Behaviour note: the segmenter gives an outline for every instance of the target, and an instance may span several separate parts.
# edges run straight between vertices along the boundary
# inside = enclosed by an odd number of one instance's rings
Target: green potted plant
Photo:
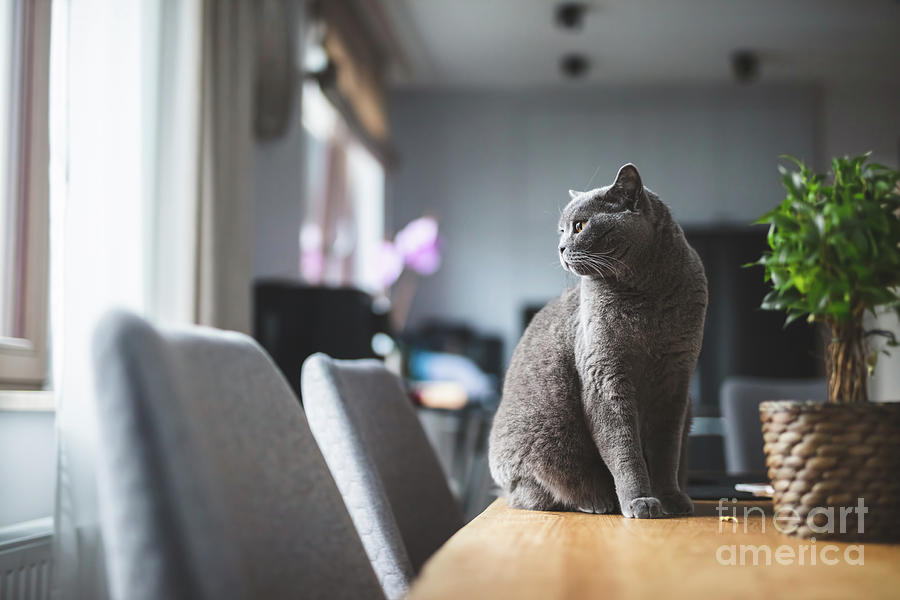
[[[761,265],[773,289],[764,297],[761,308],[787,312],[785,327],[800,317],[824,326],[829,336],[826,351],[828,402],[771,401],[760,404],[768,474],[775,491],[775,512],[794,524],[788,532],[804,537],[843,539],[900,539],[900,404],[868,402],[867,379],[873,372],[879,352],[898,344],[893,332],[866,328],[866,314],[875,316],[876,310],[900,310],[900,172],[868,161],[868,155],[833,159],[831,174],[816,174],[794,158],[795,171],[779,167],[787,196],[779,205],[756,222],[769,225],[768,248],[754,265]]]

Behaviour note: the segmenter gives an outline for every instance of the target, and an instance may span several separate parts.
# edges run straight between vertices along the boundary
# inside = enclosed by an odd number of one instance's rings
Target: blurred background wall
[[[447,258],[443,269],[422,283],[412,316],[413,322],[438,315],[473,321],[478,327],[503,334],[508,357],[522,329],[522,311],[527,304],[543,303],[576,281],[560,269],[556,254],[558,213],[568,200],[567,190],[609,185],[622,163],[635,162],[646,185],[658,193],[684,227],[746,225],[768,209],[780,194],[780,181],[773,175],[778,153],[789,153],[812,161],[816,155],[818,97],[815,88],[798,86],[742,88],[738,87],[682,87],[486,93],[409,91],[392,94],[392,123],[403,158],[389,179],[390,215],[399,224],[421,213],[432,213],[439,217],[446,238]]]
[[[558,212],[569,198],[565,190],[608,185],[621,163],[635,162],[647,186],[657,192],[687,231],[744,228],[783,197],[776,169],[781,154],[791,154],[825,171],[832,156],[873,150],[874,160],[896,165],[900,124],[896,90],[889,86],[772,84],[751,86],[721,85],[640,86],[546,91],[499,91],[397,90],[391,96],[391,115],[396,144],[403,157],[388,178],[388,222],[401,223],[425,212],[439,217],[448,250],[443,269],[422,283],[411,315],[411,326],[438,317],[464,320],[502,336],[507,360],[522,330],[524,308],[542,303],[576,282],[560,269],[554,253]],[[875,390],[898,389],[891,378],[900,368],[885,361]]]
[[[559,21],[560,1],[442,2],[438,0],[349,1],[334,4],[353,14],[379,52],[371,59],[383,67],[392,160],[385,168],[384,235],[390,236],[411,219],[427,214],[437,217],[444,245],[443,266],[434,276],[419,281],[406,327],[413,330],[434,319],[463,323],[503,339],[503,358],[507,361],[522,330],[525,309],[541,304],[575,282],[560,270],[554,252],[558,212],[567,200],[567,190],[607,185],[621,163],[637,163],[647,186],[659,193],[689,234],[749,232],[748,224],[783,197],[776,168],[781,154],[792,154],[825,171],[832,156],[872,151],[874,160],[896,166],[900,149],[900,78],[897,74],[900,43],[891,26],[900,16],[896,3],[876,1],[852,4],[837,2],[739,2],[725,6],[700,0],[683,3],[648,2],[572,3],[583,7],[582,21],[569,29]],[[283,137],[257,142],[254,152],[255,227],[254,270],[256,278],[295,277],[299,259],[297,237],[309,197],[298,196],[297,189],[310,191],[306,174],[309,139],[302,123],[301,76],[297,73],[292,120]],[[872,390],[881,397],[900,386],[900,357],[885,361]],[[744,77],[738,75],[737,54],[748,53],[755,61]],[[585,60],[584,71],[573,75],[563,65],[572,55]],[[301,9],[298,29],[311,22]]]

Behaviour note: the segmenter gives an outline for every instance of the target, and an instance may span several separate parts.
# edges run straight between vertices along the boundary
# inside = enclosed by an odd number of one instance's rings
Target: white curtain
[[[242,331],[250,331],[252,262],[250,239],[252,227],[252,208],[249,202],[251,183],[250,173],[253,75],[253,0],[224,2],[208,0],[205,5],[203,40],[202,163],[200,197],[200,243],[198,249],[198,297],[196,319],[201,324]]]
[[[177,0],[54,0],[51,56],[51,232],[53,385],[58,397],[58,480],[56,516],[55,597],[98,600],[107,597],[99,521],[104,497],[97,489],[94,459],[103,446],[96,433],[90,342],[95,321],[112,306],[128,308],[160,322],[195,322],[248,332],[251,302],[250,264],[251,230],[250,170],[253,23],[251,1]]]

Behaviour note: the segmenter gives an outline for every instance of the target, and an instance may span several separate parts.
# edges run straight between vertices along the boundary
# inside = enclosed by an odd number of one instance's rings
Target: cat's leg
[[[619,512],[618,503],[612,478],[605,466],[601,465],[603,473],[597,473],[589,480],[583,482],[574,499],[575,510],[586,513],[595,514],[609,514]]]
[[[687,392],[687,380],[677,385],[672,397],[664,398],[646,414],[643,432],[643,445],[654,495],[660,499],[664,513],[668,515],[686,515],[693,513],[693,503],[683,489],[686,484],[686,466],[687,436],[690,419],[690,404]]]
[[[612,477],[601,459],[581,417],[563,426],[564,434],[557,430],[558,438],[545,431],[538,451],[527,452],[513,461],[503,463],[496,461],[493,470],[495,479],[504,488],[509,506],[539,510],[563,510],[605,514],[616,512],[617,504]],[[508,470],[509,464],[517,464],[514,473]],[[529,446],[520,443],[518,450]]]
[[[612,477],[597,453],[592,441],[585,431],[583,443],[572,441],[571,452],[566,456],[559,456],[563,460],[552,465],[537,467],[534,471],[534,477],[558,500],[563,509],[595,514],[608,514],[617,512],[618,506]]]
[[[599,386],[599,393],[588,390],[584,401],[590,429],[597,448],[612,476],[619,505],[623,515],[632,518],[654,518],[663,514],[660,500],[652,495],[649,475],[642,451],[637,423],[634,387],[622,378],[608,377]]]
[[[563,510],[607,514],[617,511],[617,501],[612,476],[598,454],[594,443],[586,427],[580,402],[576,401],[578,407],[577,414],[568,414],[570,418],[557,420],[554,430],[544,430],[529,440],[540,439],[540,444],[497,439],[493,442],[491,466],[493,478],[503,487],[510,506],[540,510]],[[549,419],[542,424],[550,424]]]
[[[528,510],[548,511],[561,510],[564,508],[555,500],[550,492],[529,476],[512,481],[506,494],[507,504],[513,508]]]

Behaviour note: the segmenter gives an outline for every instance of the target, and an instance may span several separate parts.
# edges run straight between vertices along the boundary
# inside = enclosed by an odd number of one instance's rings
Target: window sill
[[[0,551],[41,540],[50,538],[53,534],[54,530],[54,522],[52,517],[45,517],[0,528]]]
[[[54,412],[56,405],[54,396],[52,391],[24,391],[4,390],[0,389],[0,411],[52,412]]]

